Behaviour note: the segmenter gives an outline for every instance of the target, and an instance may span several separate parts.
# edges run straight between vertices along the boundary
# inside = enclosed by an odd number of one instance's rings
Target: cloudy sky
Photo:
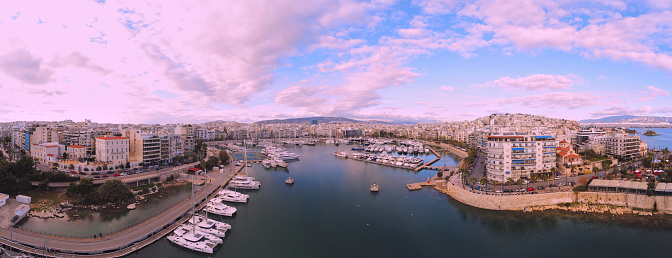
[[[129,1],[46,1],[4,1],[0,5],[0,121],[33,120],[93,119],[98,122],[160,123],[183,122],[195,123],[222,119],[242,122],[308,116],[342,116],[361,119],[461,121],[499,112],[526,113],[578,120],[613,115],[641,115],[672,116],[672,0],[624,1],[613,0],[579,1],[512,0],[472,1],[450,0],[372,1],[326,0]]]

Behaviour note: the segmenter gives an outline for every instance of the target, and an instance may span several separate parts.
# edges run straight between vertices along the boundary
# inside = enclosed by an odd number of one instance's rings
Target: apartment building
[[[613,135],[607,135],[600,138],[600,142],[604,147],[604,153],[620,160],[631,160],[640,156],[640,147],[641,141],[639,136],[625,134],[623,133],[617,133]]]
[[[93,141],[92,132],[88,131],[67,131],[62,134],[63,140],[63,144],[67,146],[74,145],[84,146],[87,153],[92,153],[93,149]]]
[[[129,161],[129,138],[123,137],[114,136],[110,137],[96,137],[96,156],[97,160],[101,162],[105,162],[109,164],[123,164]]]
[[[552,168],[556,167],[556,146],[555,137],[548,135],[530,135],[515,133],[505,133],[503,134],[493,134],[487,136],[487,147],[486,166],[488,179],[503,182],[510,178],[516,180],[520,178],[530,178],[534,174],[550,173]]]
[[[161,158],[161,140],[159,136],[155,134],[149,133],[143,133],[139,130],[135,130],[137,131],[130,132],[128,136],[129,137],[130,159],[132,161],[139,161],[150,164],[158,162]]]
[[[182,144],[181,149],[181,153],[183,153],[183,155],[192,154],[194,150],[195,145],[194,128],[192,125],[188,124],[189,125],[178,125],[175,129],[175,134],[179,135],[181,138],[181,142]]]
[[[76,159],[85,158],[88,156],[87,153],[87,149],[85,146],[79,145],[71,145],[66,147],[66,152],[68,155],[67,159]]]
[[[64,146],[59,146],[58,142],[48,142],[50,143],[33,144],[30,149],[30,154],[33,159],[40,162],[44,163],[53,162],[57,161],[59,156],[63,153]]]

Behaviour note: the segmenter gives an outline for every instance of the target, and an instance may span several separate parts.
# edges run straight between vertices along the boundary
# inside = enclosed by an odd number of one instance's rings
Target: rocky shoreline
[[[144,194],[139,194],[143,191],[132,191],[136,194],[134,202],[114,203],[99,205],[74,205],[68,202],[64,202],[52,207],[46,207],[42,204],[35,204],[35,208],[31,204],[31,209],[27,216],[27,217],[44,219],[63,218],[68,217],[68,221],[79,219],[81,217],[78,213],[81,211],[93,211],[97,212],[114,210],[116,211],[121,210],[125,210],[127,206],[132,203],[136,204],[147,199],[150,196],[158,193],[160,189],[166,187],[166,184],[156,185],[148,190],[148,192]],[[169,186],[180,185],[180,182],[169,184]]]

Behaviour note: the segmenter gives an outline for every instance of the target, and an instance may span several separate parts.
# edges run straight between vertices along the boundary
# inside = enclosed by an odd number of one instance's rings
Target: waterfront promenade
[[[129,228],[106,236],[100,235],[87,238],[66,237],[27,231],[15,228],[0,230],[0,243],[22,251],[40,255],[55,257],[67,255],[68,257],[79,256],[89,257],[96,255],[102,257],[116,257],[126,255],[155,241],[171,231],[180,220],[184,220],[192,208],[192,198],[187,198],[170,208],[157,215]],[[197,205],[204,203],[207,198],[215,194],[219,188],[229,180],[234,175],[233,166],[231,165],[225,168],[226,173],[208,173],[209,185],[195,193],[194,199]]]

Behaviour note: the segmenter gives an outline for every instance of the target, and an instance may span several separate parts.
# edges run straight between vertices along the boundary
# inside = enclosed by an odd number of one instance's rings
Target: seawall
[[[449,182],[446,182],[446,187],[436,187],[436,189],[449,195],[454,199],[462,203],[479,208],[491,210],[521,210],[529,207],[540,206],[547,206],[574,202],[600,204],[620,206],[636,209],[656,210],[661,212],[672,213],[672,196],[649,196],[642,194],[605,192],[564,192],[533,194],[509,195],[490,195],[475,193],[467,189],[463,189],[454,176]]]

